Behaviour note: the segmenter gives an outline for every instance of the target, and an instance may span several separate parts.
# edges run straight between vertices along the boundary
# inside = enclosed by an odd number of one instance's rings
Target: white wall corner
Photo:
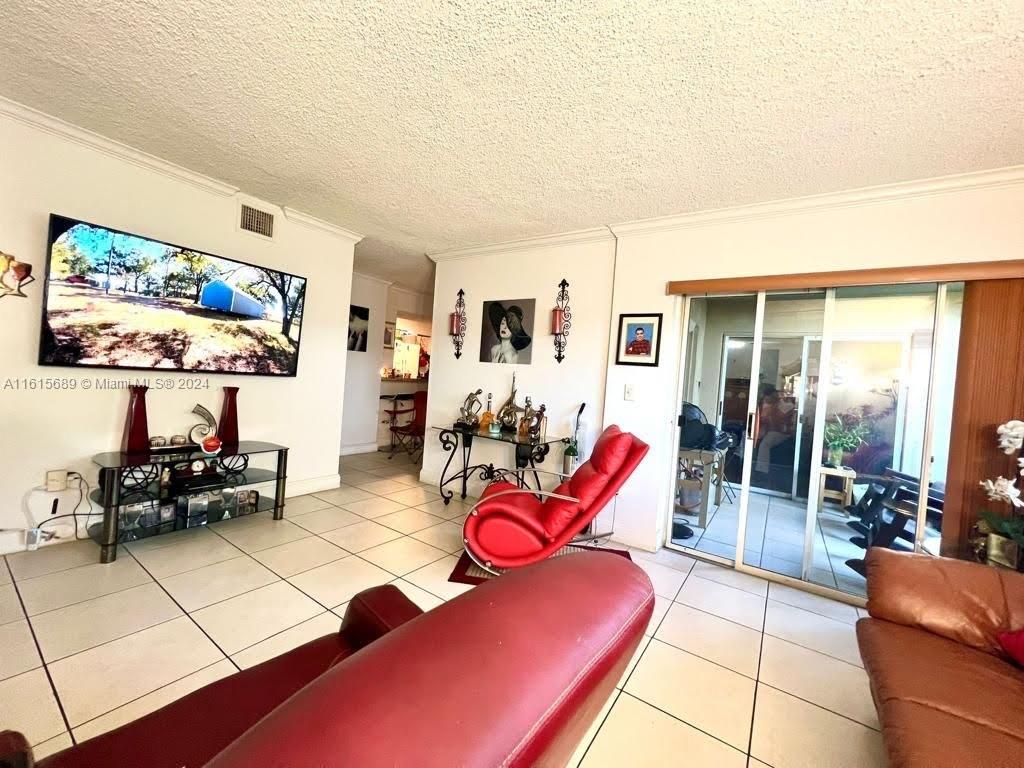
[[[0,96],[0,114],[38,129],[136,165],[185,182],[215,194],[227,197],[237,193],[239,188],[190,170],[84,128],[79,127],[30,107]]]
[[[353,245],[357,243],[363,239],[363,235],[359,234],[347,229],[289,207],[285,206],[283,209],[286,219],[309,228],[321,230],[351,241]]]

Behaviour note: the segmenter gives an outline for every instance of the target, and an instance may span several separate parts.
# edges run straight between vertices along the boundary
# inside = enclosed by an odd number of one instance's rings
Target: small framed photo
[[[387,321],[385,322],[384,339],[384,348],[389,349],[394,349],[396,322]]]
[[[659,364],[662,314],[620,314],[616,359],[616,365],[634,365],[655,367]]]

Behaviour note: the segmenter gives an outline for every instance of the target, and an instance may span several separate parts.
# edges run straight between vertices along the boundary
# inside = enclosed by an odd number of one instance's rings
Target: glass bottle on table
[[[482,432],[488,431],[489,427],[493,423],[495,418],[492,409],[492,393],[488,393],[486,409],[480,417],[478,430]]]

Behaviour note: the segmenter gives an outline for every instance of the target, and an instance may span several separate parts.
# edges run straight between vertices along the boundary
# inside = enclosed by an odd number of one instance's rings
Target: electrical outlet
[[[623,396],[625,401],[635,401],[634,392],[634,388],[632,384],[625,384],[624,389],[624,394]]]
[[[51,470],[46,472],[45,487],[46,491],[53,492],[65,491],[68,487],[68,474],[66,470]]]

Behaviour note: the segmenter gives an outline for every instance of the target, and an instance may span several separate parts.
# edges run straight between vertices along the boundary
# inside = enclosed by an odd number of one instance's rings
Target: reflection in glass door
[[[763,341],[757,362],[758,380],[751,480],[752,501],[745,528],[743,564],[801,579],[804,569],[806,530],[810,513],[808,501],[809,471],[812,463],[821,345],[825,308],[825,294],[822,290],[796,293],[772,293],[765,296],[763,319]],[[819,562],[825,557],[823,552],[817,555]]]
[[[864,562],[869,547],[937,552],[940,535],[963,285],[911,284],[687,299],[684,314],[689,324],[680,394],[680,428],[671,544],[700,554],[738,561],[737,567],[764,570],[859,596],[865,593]]]
[[[751,439],[751,392],[756,389],[756,382],[751,382],[757,297],[752,295],[691,298],[687,307],[687,355],[678,412],[679,440],[675,474],[674,504],[670,539],[673,544],[707,555],[735,560],[741,490],[744,486],[744,469]]]

